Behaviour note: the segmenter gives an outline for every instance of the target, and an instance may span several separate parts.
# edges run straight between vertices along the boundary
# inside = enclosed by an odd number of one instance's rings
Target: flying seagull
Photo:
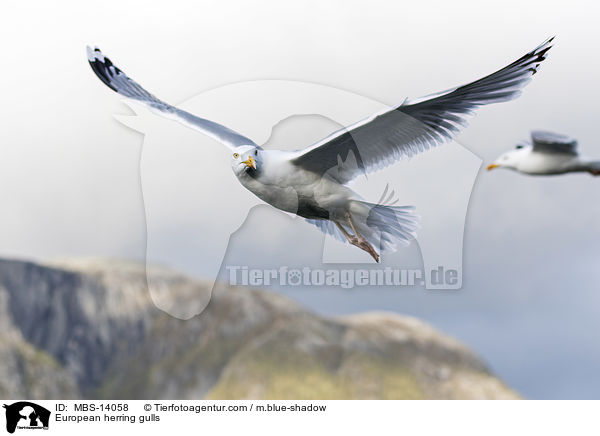
[[[536,130],[531,132],[531,141],[521,141],[514,149],[503,154],[487,168],[488,171],[497,168],[506,168],[530,175],[556,175],[574,172],[587,172],[595,176],[600,176],[600,160],[593,160],[580,156],[577,149],[577,140],[568,136],[547,131]]]
[[[536,48],[505,67],[492,74],[468,84],[414,100],[407,99],[399,106],[381,112],[341,130],[302,150],[294,151],[264,150],[250,139],[219,124],[196,116],[166,103],[148,92],[119,69],[97,48],[87,48],[88,58],[91,67],[100,80],[117,93],[144,104],[156,113],[198,130],[228,147],[231,152],[231,168],[241,184],[262,200],[281,210],[301,216],[325,233],[356,246],[370,254],[379,263],[379,252],[396,250],[398,244],[407,246],[416,234],[418,220],[413,207],[368,203],[346,185],[357,177],[388,166],[405,157],[409,157],[450,140],[467,124],[467,119],[479,106],[511,100],[518,97],[522,89],[536,72],[551,46],[551,37]]]

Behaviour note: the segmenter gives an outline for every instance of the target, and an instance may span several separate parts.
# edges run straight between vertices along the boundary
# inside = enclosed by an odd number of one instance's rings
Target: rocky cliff
[[[335,319],[319,316],[276,293],[218,285],[211,295],[205,283],[193,280],[164,268],[152,268],[147,272],[152,281],[162,283],[161,304],[190,305],[210,297],[210,302],[201,314],[189,320],[176,319],[157,309],[148,292],[145,266],[133,263],[101,260],[84,260],[63,262],[48,266],[19,261],[0,260],[0,397],[39,399],[68,398],[153,399],[239,399],[435,398],[478,399],[516,398],[516,394],[492,375],[478,357],[460,343],[413,318],[385,313],[368,313]]]

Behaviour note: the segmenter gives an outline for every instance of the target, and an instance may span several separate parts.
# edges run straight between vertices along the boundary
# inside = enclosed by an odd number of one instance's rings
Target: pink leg
[[[353,222],[349,213],[347,213],[346,216],[351,228],[355,235],[350,235],[343,227],[338,221],[334,221],[337,226],[348,241],[351,244],[365,251],[371,255],[376,262],[379,262],[379,255],[368,241],[359,234]]]

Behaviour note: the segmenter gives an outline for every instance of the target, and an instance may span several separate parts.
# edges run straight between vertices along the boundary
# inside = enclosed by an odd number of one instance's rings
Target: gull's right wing
[[[113,90],[122,95],[144,104],[152,111],[164,117],[177,121],[186,126],[199,131],[227,146],[231,149],[244,145],[256,145],[252,140],[222,125],[196,116],[166,103],[155,97],[130,78],[110,61],[98,48],[93,49],[87,47],[88,60],[93,71],[101,81]]]
[[[341,183],[345,183],[357,176],[389,166],[403,157],[410,157],[425,150],[451,140],[467,123],[467,119],[480,107],[484,105],[512,100],[519,96],[522,89],[531,79],[545,59],[553,38],[550,38],[536,48],[500,70],[476,81],[436,94],[413,100],[407,100],[400,106],[384,111],[344,129],[338,131],[306,149],[291,154],[290,162],[304,169],[322,175],[327,174]],[[346,164],[352,154],[350,165]]]
[[[577,140],[568,136],[546,131],[537,130],[531,132],[532,143],[534,151],[546,153],[557,153],[577,155]]]

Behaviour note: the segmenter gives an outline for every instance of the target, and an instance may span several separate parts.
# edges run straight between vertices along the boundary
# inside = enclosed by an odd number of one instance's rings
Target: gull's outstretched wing
[[[124,96],[143,103],[154,112],[165,117],[179,122],[189,127],[199,131],[220,142],[232,149],[242,145],[256,145],[253,141],[222,125],[196,116],[166,103],[155,97],[130,78],[110,61],[98,48],[93,49],[87,47],[88,60],[92,69],[100,80],[113,90]]]
[[[577,141],[573,138],[567,136],[547,131],[539,131],[532,131],[531,134],[532,143],[534,151],[545,153],[557,153],[577,155]]]
[[[479,106],[511,100],[519,96],[523,87],[528,83],[551,47],[552,37],[539,46],[509,65],[492,74],[471,83],[433,95],[414,100],[406,100],[402,105],[391,110],[387,110],[339,131],[311,146],[292,154],[291,162],[307,170],[323,175],[327,174],[341,183],[345,183],[362,174],[385,167],[405,156],[410,157],[429,148],[448,141],[466,125],[466,120]]]

